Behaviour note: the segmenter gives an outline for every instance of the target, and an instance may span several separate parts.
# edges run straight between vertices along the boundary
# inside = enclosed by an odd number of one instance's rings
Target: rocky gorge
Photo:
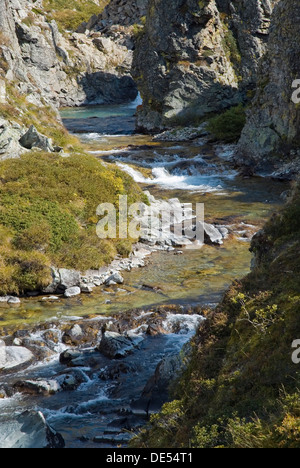
[[[299,399],[297,366],[291,359],[291,346],[298,337],[299,269],[298,106],[292,98],[298,71],[298,5],[292,0],[260,0],[242,1],[146,0],[76,1],[62,6],[58,0],[3,0],[0,6],[0,436],[0,448],[182,447],[209,448],[294,448],[299,446]],[[139,239],[98,239],[99,204],[109,202],[117,212],[124,194],[144,212]],[[197,203],[205,204],[205,220],[195,224],[195,210],[190,207]],[[178,225],[194,222],[194,230],[178,237]],[[200,225],[204,236],[199,245],[191,236]],[[172,222],[163,223],[167,213],[172,213]],[[150,227],[148,217],[155,214],[156,222]]]

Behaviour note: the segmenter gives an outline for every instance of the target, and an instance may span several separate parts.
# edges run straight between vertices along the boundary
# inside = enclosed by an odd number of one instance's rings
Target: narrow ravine
[[[216,305],[231,282],[249,273],[251,260],[249,249],[251,237],[258,231],[272,211],[282,204],[281,194],[286,188],[283,183],[257,178],[249,179],[240,177],[230,162],[234,147],[209,144],[204,138],[185,143],[153,141],[152,137],[134,134],[134,113],[139,101],[125,106],[106,106],[62,110],[62,116],[69,131],[79,135],[91,153],[104,164],[116,164],[146,190],[156,197],[166,199],[179,198],[182,203],[204,203],[206,220],[230,228],[231,234],[221,247],[205,245],[202,249],[165,252],[158,251],[149,257],[144,268],[137,268],[124,274],[124,285],[108,289],[103,287],[89,295],[53,303],[42,303],[39,298],[25,299],[19,308],[1,306],[0,313],[3,334],[11,332],[15,340],[29,329],[37,347],[52,344],[52,355],[17,375],[1,377],[0,384],[13,385],[16,381],[44,379],[48,380],[59,374],[75,376],[79,383],[75,389],[51,395],[23,395],[18,392],[0,401],[0,427],[8,423],[14,414],[30,409],[41,410],[50,424],[64,437],[67,447],[109,447],[126,445],[133,432],[145,422],[150,412],[158,410],[161,401],[155,402],[155,395],[148,405],[140,399],[146,386],[162,359],[178,354],[192,336],[201,321],[201,307]],[[63,339],[65,330],[77,324],[97,323],[97,332],[101,332],[101,320],[108,321],[111,316],[116,327],[120,327],[124,316],[129,310],[134,310],[134,325],[125,331],[132,333],[137,345],[133,352],[120,360],[113,360],[100,354],[89,344],[79,354],[81,361],[67,368],[59,359],[60,354],[69,348],[68,341]],[[144,333],[154,324],[147,322],[161,306],[166,307],[164,316],[158,314],[163,333]],[[174,315],[168,306],[174,304]],[[58,325],[59,320],[65,328]]]

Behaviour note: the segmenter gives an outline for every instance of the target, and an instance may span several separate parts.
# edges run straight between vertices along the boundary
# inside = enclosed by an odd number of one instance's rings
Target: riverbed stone
[[[121,284],[125,283],[124,282],[124,279],[120,273],[118,272],[116,272],[109,276],[105,282],[106,285]]]
[[[8,304],[15,305],[17,305],[21,303],[20,299],[16,297],[10,296],[8,299]]]
[[[2,371],[4,373],[14,370],[15,371],[27,366],[34,361],[34,356],[32,352],[26,348],[21,346],[6,346],[4,341],[0,340],[0,375]]]
[[[205,244],[212,244],[219,245],[223,244],[223,236],[221,232],[214,225],[199,221],[198,220],[196,227],[196,229],[200,230],[203,229],[204,235],[204,240]]]
[[[62,388],[59,384],[57,380],[54,379],[48,380],[37,379],[39,380],[27,380],[17,381],[14,385],[15,390],[21,393],[32,395],[42,395],[46,396],[55,394],[62,390]]]
[[[132,340],[125,336],[118,333],[112,332],[105,332],[102,337],[101,341],[97,348],[103,355],[111,359],[119,359],[125,357],[129,354],[133,352],[135,346]]]
[[[88,294],[92,293],[95,287],[95,284],[93,283],[81,283],[80,286],[81,292],[84,293]]]
[[[64,448],[65,444],[63,437],[50,426],[47,423],[44,416],[41,412],[33,411],[27,411],[12,419],[0,423],[0,448]]]
[[[84,335],[84,333],[80,325],[76,324],[73,327],[65,332],[62,338],[63,343],[68,345],[72,345],[76,346],[80,344],[83,339]]]
[[[8,303],[8,301],[10,297],[11,296],[1,296],[0,299],[0,303]]]

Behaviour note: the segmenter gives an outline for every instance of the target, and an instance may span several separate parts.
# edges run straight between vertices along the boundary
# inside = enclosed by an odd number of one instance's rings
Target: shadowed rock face
[[[134,55],[133,76],[139,86],[144,102],[138,114],[138,128],[148,131],[156,131],[169,126],[187,123],[212,112],[217,112],[240,102],[245,98],[246,90],[255,84],[258,60],[265,51],[265,46],[268,36],[270,16],[274,2],[253,0],[247,2],[206,0],[201,2],[194,0],[173,0],[166,1],[150,0],[145,29],[140,35]]]
[[[236,158],[238,163],[252,166],[257,171],[265,169],[267,161],[273,170],[278,160],[277,154],[286,155],[287,164],[296,163],[300,155],[294,150],[299,146],[300,136],[300,114],[299,107],[292,99],[294,80],[300,79],[300,63],[299,59],[300,47],[299,29],[300,25],[300,3],[296,0],[281,0],[274,10],[272,19],[268,51],[261,63],[256,95],[248,114],[247,122],[240,141]]]

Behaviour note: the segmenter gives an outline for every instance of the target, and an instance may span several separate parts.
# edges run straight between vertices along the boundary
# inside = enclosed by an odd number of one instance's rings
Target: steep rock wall
[[[258,61],[265,51],[272,7],[276,1],[262,0],[235,1],[217,0],[204,0],[200,2],[195,0],[150,0],[145,27],[138,40],[133,63],[133,76],[137,83],[145,103],[138,113],[138,128],[149,132],[195,120],[213,112],[217,112],[247,99],[247,91],[255,86]]]
[[[257,172],[275,169],[281,165],[280,174],[295,174],[300,168],[299,158],[300,130],[300,115],[299,104],[291,98],[296,90],[293,86],[294,81],[300,79],[300,39],[299,35],[300,25],[300,3],[296,0],[281,0],[274,10],[272,21],[268,51],[261,63],[256,95],[248,112],[248,119],[240,140],[236,157],[237,163],[251,166]],[[299,92],[296,98],[299,102]]]

